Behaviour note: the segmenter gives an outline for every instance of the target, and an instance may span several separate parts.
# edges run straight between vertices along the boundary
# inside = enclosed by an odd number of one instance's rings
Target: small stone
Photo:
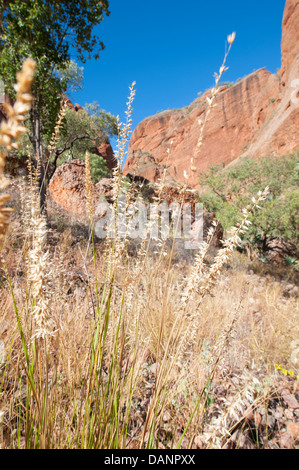
[[[285,410],[284,414],[287,419],[292,420],[294,416],[293,413],[293,411],[289,409],[285,409]]]
[[[197,449],[204,449],[205,447],[205,441],[203,437],[199,436],[196,436],[194,440],[194,444]]]
[[[253,421],[254,419],[254,413],[252,407],[250,406],[245,412],[244,414],[245,418],[249,421]]]
[[[294,440],[293,439],[291,435],[286,431],[282,433],[280,437],[280,448],[283,448],[292,449]]]
[[[266,414],[266,409],[263,407],[258,407],[257,410],[259,414],[263,416],[264,415]]]
[[[86,294],[84,288],[82,288],[76,287],[74,290],[73,295],[76,297],[85,297]]]
[[[293,438],[295,441],[299,436],[299,423],[289,422],[287,424],[287,431]]]
[[[165,423],[170,421],[171,420],[171,416],[169,412],[166,411],[163,416],[163,420]]]
[[[3,320],[0,324],[0,335],[1,335],[7,332],[9,326],[8,322],[4,320],[4,322]]]
[[[298,296],[299,292],[299,290],[298,286],[294,286],[290,293],[292,294],[290,295],[297,296]]]
[[[156,375],[157,373],[158,368],[158,364],[156,363],[152,364],[149,368],[149,373],[152,374]]]
[[[295,397],[290,394],[286,393],[282,393],[282,397],[283,401],[287,404],[288,407],[293,409],[297,409],[299,408],[299,404]]]
[[[108,203],[99,203],[97,206],[95,213],[95,216],[99,219],[100,219],[106,216],[107,212]]]
[[[276,419],[277,420],[278,420],[282,419],[283,415],[283,409],[281,407],[277,407],[275,410],[274,412],[273,410],[273,414]]]
[[[285,288],[285,291],[289,292],[290,291],[295,287],[293,284],[287,284]]]
[[[257,412],[254,412],[254,420],[257,427],[261,424],[262,418],[259,412],[255,411]]]
[[[189,441],[185,436],[182,440],[180,448],[183,449],[188,449],[189,443]]]
[[[272,416],[268,414],[269,415],[264,415],[262,420],[262,424],[270,428],[274,428],[275,424],[275,418]]]

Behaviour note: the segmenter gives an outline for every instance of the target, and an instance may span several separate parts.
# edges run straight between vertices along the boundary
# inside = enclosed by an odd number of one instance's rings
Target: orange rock
[[[58,205],[66,211],[78,218],[83,222],[86,223],[88,219],[86,198],[85,177],[85,165],[83,161],[79,160],[73,160],[62,165],[57,168],[49,184],[49,191],[51,199]],[[199,229],[194,219],[194,211],[197,198],[193,191],[187,191],[183,197],[177,185],[165,185],[162,193],[158,187],[157,189],[155,184],[151,184],[150,187],[153,196],[157,197],[159,192],[160,199],[169,205],[175,201],[189,203],[192,210],[191,221],[192,227],[189,235],[196,240],[196,234]],[[92,186],[92,197],[94,222],[104,217],[107,213],[107,206],[106,202],[110,204],[113,202],[113,179],[105,178]],[[203,239],[207,239],[208,232],[212,225],[215,219],[214,214],[205,211],[203,215],[203,227],[199,219],[199,226],[203,231]],[[222,246],[223,230],[221,224],[218,224],[212,241],[212,246],[218,247]],[[149,202],[153,202],[152,198]]]
[[[287,430],[288,432],[295,440],[298,439],[299,435],[299,423],[292,422],[288,422],[287,425]]]
[[[299,146],[299,99],[297,95],[299,88],[297,80],[299,76],[299,20],[298,16],[299,4],[298,0],[287,0],[283,20],[282,49],[282,66],[280,74],[274,75],[264,69],[256,71],[231,87],[222,87],[215,101],[216,106],[212,109],[204,131],[203,143],[198,156],[194,163],[197,172],[190,173],[190,159],[195,156],[200,130],[198,120],[204,118],[207,107],[208,90],[202,97],[196,99],[191,105],[180,110],[162,112],[146,119],[139,124],[133,133],[130,141],[127,161],[124,166],[124,173],[140,175],[152,181],[157,181],[164,167],[171,178],[184,182],[184,172],[190,175],[189,184],[194,187],[198,186],[198,172],[207,170],[210,165],[228,164],[242,155],[253,155],[257,157],[268,154],[282,155],[297,150]]]
[[[99,145],[99,146],[95,148],[93,152],[97,155],[98,155],[102,157],[106,160],[107,167],[111,170],[116,167],[117,163],[117,161],[114,155],[113,150],[109,141],[108,139],[103,142]]]
[[[57,168],[50,182],[49,186],[50,198],[65,210],[78,217],[86,221],[88,217],[87,213],[86,204],[85,173],[85,163],[79,160],[73,160],[73,161],[65,163]],[[101,196],[105,196],[108,202],[111,198],[112,184],[110,179],[104,179],[92,187],[92,192],[93,206],[98,209],[95,212],[95,217],[99,218],[103,217],[103,210],[99,204],[101,201]]]
[[[260,414],[256,411],[254,413],[254,419],[256,426],[259,426],[261,424],[262,418]]]
[[[283,24],[282,22],[283,32],[281,44],[282,62],[281,71],[282,77],[286,80],[291,67],[299,50],[298,40],[299,36],[299,0],[287,0],[286,3],[283,18]]]
[[[285,431],[281,433],[280,438],[280,448],[292,449],[293,447],[294,441],[291,435],[286,431]]]

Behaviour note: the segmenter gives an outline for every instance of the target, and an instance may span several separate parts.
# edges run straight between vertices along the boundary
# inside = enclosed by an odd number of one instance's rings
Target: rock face
[[[49,186],[50,197],[60,206],[67,211],[80,217],[86,217],[86,199],[84,189],[85,173],[84,166],[84,162],[78,160],[74,160],[69,163],[65,163],[57,168],[54,175],[51,180]]]
[[[279,264],[283,262],[287,257],[297,259],[297,249],[295,245],[280,237],[278,238],[274,238],[267,240],[265,250],[265,255],[268,260],[273,263]]]
[[[86,199],[85,176],[85,163],[77,159],[59,166],[50,182],[49,187],[50,196],[53,201],[66,211],[78,218],[83,222],[87,222],[88,219]],[[112,179],[106,178],[92,186],[92,197],[94,220],[95,222],[105,216],[107,212],[107,207],[106,202],[112,204],[113,188]],[[165,186],[162,192],[159,192],[160,200],[170,205],[175,201],[181,201],[181,194],[178,187],[172,185],[170,186]],[[205,240],[209,230],[215,218],[211,213],[205,211],[203,219],[203,236]],[[223,230],[220,224],[217,227],[213,241],[213,246],[220,246],[223,235]],[[197,198],[195,194],[191,192],[187,192],[183,201],[185,203],[190,203],[193,211]],[[155,197],[157,197],[159,189],[155,188],[155,184],[150,184],[148,195],[149,195],[148,202],[153,202]],[[192,226],[190,236],[196,240],[196,223],[192,218],[191,222]]]
[[[75,160],[63,164],[56,169],[55,173],[50,182],[49,187],[50,196],[52,200],[65,210],[78,217],[83,220],[87,220],[88,216],[87,213],[85,179],[85,164],[80,160]],[[99,201],[102,195],[105,199],[110,203],[112,195],[111,193],[112,187],[112,183],[110,179],[104,179],[92,187],[92,197],[94,207]]]
[[[197,187],[197,173],[208,169],[209,165],[228,164],[242,155],[251,155],[257,157],[269,154],[281,155],[297,150],[299,145],[299,0],[287,0],[283,17],[281,51],[282,49],[282,66],[279,74],[272,74],[263,68],[251,74],[231,87],[222,87],[216,99],[216,106],[212,109],[204,131],[203,145],[195,162],[196,172],[191,173],[189,182],[193,187]],[[208,90],[202,97],[196,99],[191,105],[177,111],[166,111],[146,119],[139,124],[133,133],[130,141],[128,157],[124,167],[124,173],[140,175],[152,181],[157,181],[164,166],[168,168],[169,177],[179,181],[184,181],[184,171],[190,174],[190,159],[194,156],[200,132],[199,120],[204,118],[207,107]]]
[[[287,77],[291,70],[293,62],[298,55],[299,49],[298,41],[299,37],[298,27],[299,23],[299,0],[287,0],[286,3],[284,13],[282,26],[283,30],[281,45],[282,60],[281,73],[283,79],[287,82]]]

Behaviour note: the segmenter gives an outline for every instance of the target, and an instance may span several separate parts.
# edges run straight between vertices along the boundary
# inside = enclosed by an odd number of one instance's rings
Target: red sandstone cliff
[[[222,87],[216,99],[216,106],[212,110],[205,128],[203,143],[200,154],[195,164],[198,171],[191,174],[190,185],[197,186],[197,172],[207,170],[210,165],[230,163],[241,155],[259,156],[274,153],[279,156],[299,149],[299,0],[287,0],[283,17],[281,49],[282,53],[282,64],[280,72],[274,75],[263,69],[258,70],[231,87]],[[206,98],[210,92],[206,92],[202,97],[198,98],[189,106],[177,111],[166,111],[146,119],[139,124],[133,133],[130,141],[128,157],[124,167],[124,173],[134,173],[155,182],[161,173],[161,167],[167,166],[170,177],[184,182],[184,169],[189,173],[190,159],[195,152],[200,130],[198,119],[203,119],[207,107]]]

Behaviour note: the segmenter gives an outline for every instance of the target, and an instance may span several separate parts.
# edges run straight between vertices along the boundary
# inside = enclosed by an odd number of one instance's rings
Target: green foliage
[[[57,67],[56,71],[55,71],[59,79],[63,89],[71,92],[75,92],[81,90],[83,85],[83,81],[84,73],[83,75],[84,68],[79,66],[75,61],[71,60],[63,64],[63,67]]]
[[[85,109],[87,113],[91,116],[91,120],[95,126],[103,132],[106,136],[111,137],[118,134],[118,128],[117,121],[116,117],[102,109],[101,109],[99,104],[95,100],[93,103],[85,105]]]
[[[270,195],[263,205],[263,210],[255,214],[251,219],[252,225],[246,235],[253,244],[266,238],[281,236],[297,244],[299,240],[299,234],[298,230],[299,196],[298,182],[299,178],[299,164],[298,153],[280,157],[266,157],[259,159],[246,158],[228,168],[222,168],[221,166],[211,167],[209,172],[200,175],[199,180],[203,189],[200,195],[200,200],[206,209],[215,213],[225,229],[235,225],[239,219],[242,208],[249,204],[252,197],[256,195],[259,190],[263,190],[268,185],[270,189]]]
[[[288,189],[276,198],[270,198],[265,205],[264,210],[256,214],[254,221],[255,226],[251,231],[254,236],[264,234],[275,237],[281,236],[296,243],[299,241],[298,223],[299,205],[299,189]]]
[[[104,158],[98,155],[94,154],[90,154],[90,166],[92,179],[94,183],[100,182],[99,181],[103,178],[107,178],[111,176],[111,172],[108,168],[106,164],[106,162]]]
[[[0,15],[3,20],[0,26],[0,50],[6,50],[9,43],[13,49],[17,42],[20,48],[15,51],[20,55],[25,52],[31,52],[34,59],[38,59],[45,56],[50,63],[63,64],[70,60],[70,46],[76,51],[78,60],[85,62],[93,56],[96,60],[99,56],[99,51],[105,47],[102,42],[93,32],[94,27],[102,21],[104,13],[109,15],[109,2],[105,0],[100,1],[96,0],[50,0],[0,0]]]
[[[234,82],[230,81],[222,81],[224,82],[220,82],[219,84],[220,88],[222,86],[226,86],[230,88],[231,87],[234,85]]]
[[[60,155],[59,160],[61,163],[67,159],[74,159],[76,158],[83,159],[86,151],[93,152],[95,147],[99,146],[102,142],[107,141],[107,135],[111,136],[117,133],[117,122],[115,117],[103,110],[102,111],[96,103],[92,105],[87,105],[85,108],[91,110],[92,115],[83,109],[77,112],[73,109],[69,108],[66,113],[63,127],[60,132],[57,145],[57,148]]]
[[[30,138],[35,156],[44,158],[43,148],[51,138],[60,108],[61,94],[71,88],[79,87],[83,72],[71,61],[70,50],[77,55],[77,59],[84,63],[87,59],[99,57],[99,51],[105,47],[102,42],[93,32],[94,28],[103,20],[105,14],[109,15],[109,4],[107,0],[62,0],[58,1],[54,0],[0,0],[0,78],[4,82],[6,91],[14,100],[15,94],[14,86],[16,74],[20,69],[25,58],[31,57],[35,60],[37,65],[32,92],[35,98],[29,120]]]
[[[169,108],[167,109],[162,109],[156,112],[156,115],[165,113],[171,111],[171,109]]]

